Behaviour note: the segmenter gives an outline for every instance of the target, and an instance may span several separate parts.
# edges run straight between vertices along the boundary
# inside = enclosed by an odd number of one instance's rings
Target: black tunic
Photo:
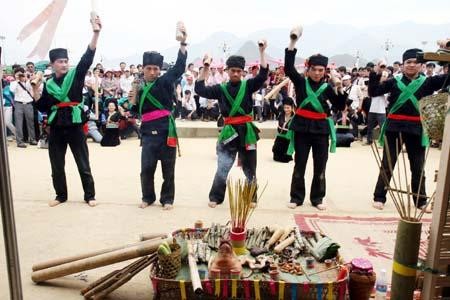
[[[200,96],[209,99],[218,99],[219,106],[222,117],[228,117],[231,110],[231,105],[225,96],[219,84],[207,87],[204,80],[198,80],[195,84],[195,92]],[[259,73],[253,78],[247,80],[247,90],[241,105],[241,107],[247,116],[253,113],[253,103],[252,94],[261,88],[267,79],[268,73],[268,68],[264,68],[261,66]],[[232,125],[235,129],[239,136],[241,146],[245,146],[245,141],[246,127],[243,123],[242,125]],[[229,83],[228,90],[232,98],[235,98],[239,90],[240,82],[236,83]],[[234,116],[242,116],[239,112]]]
[[[293,160],[292,156],[287,154],[287,153],[289,146],[290,140],[289,140],[284,137],[277,135],[272,150],[273,154],[273,158],[275,161],[284,162],[288,162],[292,160]],[[285,122],[285,115],[283,112],[279,117],[278,122],[278,126],[277,130],[279,134],[286,134],[288,131],[290,122]],[[290,117],[293,118],[293,116]]]
[[[306,87],[306,78],[297,71],[294,64],[297,51],[296,49],[292,50],[285,49],[285,73],[294,84],[296,96],[296,106],[300,107],[301,103],[307,98]],[[329,126],[327,120],[313,120],[304,118],[296,115],[291,125],[291,129],[297,132],[317,134],[329,134],[330,132]],[[324,111],[329,117],[331,112],[327,100],[331,102],[333,109],[342,110],[345,108],[345,103],[347,98],[347,94],[335,93],[331,85],[328,84],[328,86],[318,98],[324,109]],[[325,81],[316,82],[309,80],[312,90],[317,91],[324,82]],[[304,109],[315,111],[311,104],[307,104]]]
[[[116,146],[120,144],[119,133],[118,123],[120,120],[120,116],[121,116],[119,112],[115,112],[110,116],[107,117],[107,122],[106,126],[105,133],[101,141],[101,146],[105,146],[110,147]],[[114,126],[108,127],[111,125],[110,122],[116,123],[112,125]]]
[[[401,93],[401,92],[397,85],[397,80],[394,78],[389,79],[381,84],[380,81],[381,75],[371,71],[369,78],[369,84],[368,88],[369,96],[374,97],[390,93],[389,99],[388,112],[398,99]],[[446,74],[440,75],[428,77],[414,95],[419,100],[424,97],[432,94],[436,91],[441,89],[447,75]],[[422,135],[422,126],[420,122],[397,120],[389,120],[386,131],[403,132],[418,135]],[[420,114],[414,106],[411,101],[407,101],[395,114],[414,116],[420,116]],[[403,75],[401,81],[407,86],[411,81],[410,79]]]
[[[69,91],[68,96],[71,102],[80,102],[83,100],[82,91],[85,84],[85,77],[93,61],[95,54],[95,49],[91,50],[89,46],[76,67],[75,75],[73,83]],[[35,106],[40,112],[44,112],[50,115],[52,106],[61,102],[47,92],[45,82],[41,99],[35,102]],[[59,108],[52,124],[52,126],[61,127],[65,127],[77,125],[81,124],[72,124],[72,107],[66,107],[64,108]],[[53,79],[57,85],[61,86],[66,75],[59,78],[56,78],[53,74]],[[87,120],[87,115],[82,113],[82,121],[84,124]]]
[[[162,105],[166,110],[172,111],[173,107],[174,99],[175,82],[180,78],[186,69],[187,52],[184,54],[179,50],[176,64],[163,75],[157,79],[151,91],[151,93]],[[169,124],[168,117],[159,119],[148,122],[143,122],[141,125],[141,132],[144,134],[151,134],[152,131],[168,131]],[[149,100],[145,100],[143,105],[142,114],[157,110],[159,109],[151,104]],[[143,82],[139,91],[136,103],[132,108],[132,111],[139,112],[140,98],[142,94],[144,82]]]

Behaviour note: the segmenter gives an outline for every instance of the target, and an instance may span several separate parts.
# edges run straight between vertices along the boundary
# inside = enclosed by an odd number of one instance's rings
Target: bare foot
[[[173,209],[173,205],[171,204],[164,204],[163,206],[163,210],[172,210]]]
[[[317,209],[323,211],[327,209],[325,204],[319,204],[315,206]]]
[[[298,205],[295,203],[291,202],[287,204],[287,207],[291,209],[295,209]]]
[[[95,200],[91,200],[86,203],[91,207],[93,207],[97,206],[97,201]]]
[[[257,203],[255,202],[251,202],[250,207],[251,208],[256,208],[257,207]]]
[[[212,201],[211,200],[208,204],[209,207],[212,208],[216,208],[217,204],[216,202]]]
[[[50,207],[54,207],[63,203],[57,200],[51,200],[51,202],[50,200],[48,204]]]
[[[373,203],[373,207],[379,210],[383,210],[384,208],[384,203],[376,201]]]
[[[139,205],[139,208],[143,209],[147,208],[150,204],[144,201]]]
[[[419,207],[420,210],[425,212],[426,214],[430,214],[432,213],[432,209],[430,207],[426,207],[424,204],[423,206]]]

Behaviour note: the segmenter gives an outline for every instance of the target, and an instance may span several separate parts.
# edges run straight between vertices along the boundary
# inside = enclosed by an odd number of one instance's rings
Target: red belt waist
[[[419,122],[421,121],[421,117],[419,116],[401,115],[399,114],[388,114],[387,118],[393,120],[408,121]]]
[[[299,109],[296,110],[296,115],[309,119],[318,120],[328,119],[326,118],[328,117],[326,113],[320,113],[299,108]]]
[[[55,105],[59,108],[69,107],[73,107],[76,106],[80,104],[79,102],[61,102]]]
[[[226,117],[224,119],[224,124],[227,125],[238,125],[247,123],[253,121],[253,117],[249,115],[245,115],[247,116]]]

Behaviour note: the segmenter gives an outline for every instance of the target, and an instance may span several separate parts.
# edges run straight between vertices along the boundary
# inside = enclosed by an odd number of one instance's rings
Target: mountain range
[[[402,52],[409,48],[421,48],[427,51],[436,51],[436,40],[450,37],[450,23],[437,25],[429,24],[420,24],[409,21],[391,25],[375,25],[363,28],[358,28],[351,25],[339,24],[332,24],[321,22],[304,26],[303,35],[298,42],[297,63],[301,63],[306,57],[319,52],[330,57],[330,63],[351,67],[355,65],[356,57],[359,56],[359,66],[364,65],[369,61],[375,61],[382,58],[387,58],[388,64],[401,59]],[[188,50],[189,56],[188,61],[193,62],[200,59],[206,53],[212,55],[216,61],[222,60],[229,55],[237,53],[244,56],[248,62],[258,61],[257,39],[265,38],[268,42],[267,54],[273,65],[277,62],[282,62],[284,55],[284,50],[289,40],[290,28],[270,28],[251,33],[243,38],[232,33],[226,32],[216,32],[207,37],[202,41],[190,44]],[[129,63],[140,63],[143,54],[138,53],[128,57],[103,60],[106,66],[118,66],[119,62],[123,60]],[[178,50],[177,46],[161,51],[168,63],[175,61]],[[388,45],[389,51],[385,50]]]

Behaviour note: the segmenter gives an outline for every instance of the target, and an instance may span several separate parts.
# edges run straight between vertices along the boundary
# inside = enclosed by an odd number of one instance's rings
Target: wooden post
[[[450,193],[450,110],[446,117],[441,154],[436,192],[436,196],[434,204],[427,258],[427,266],[433,269],[446,273],[448,264],[450,266],[450,218],[447,217],[450,213],[449,209]],[[424,276],[424,285],[422,295],[422,299],[427,300],[435,299],[437,297],[441,287],[450,287],[450,283],[447,277],[443,277],[447,283],[441,282],[439,276],[426,272]],[[449,96],[449,104],[450,102],[450,94]]]

